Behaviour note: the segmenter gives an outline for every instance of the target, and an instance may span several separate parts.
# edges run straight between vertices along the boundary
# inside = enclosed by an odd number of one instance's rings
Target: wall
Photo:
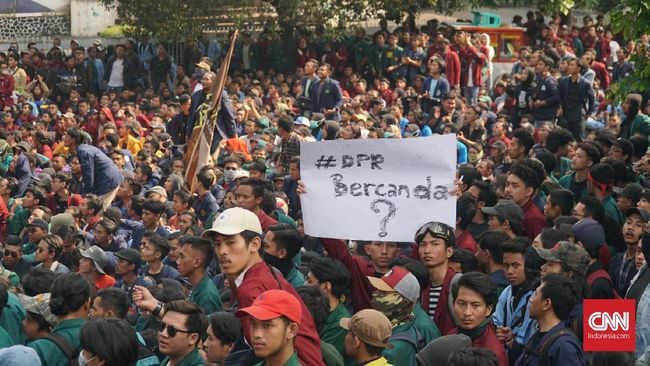
[[[71,20],[70,25],[70,34],[74,37],[97,37],[98,33],[115,24],[116,14],[113,10],[107,10],[96,0],[71,0],[70,9]]]
[[[18,40],[37,41],[47,37],[50,38],[56,35],[65,35],[69,34],[70,26],[70,18],[66,15],[49,14],[47,15],[38,15],[34,16],[30,15],[18,16],[6,15],[0,16],[0,41],[5,42],[12,42]]]

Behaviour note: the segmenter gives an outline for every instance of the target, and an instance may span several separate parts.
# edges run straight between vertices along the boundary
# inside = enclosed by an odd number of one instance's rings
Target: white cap
[[[237,207],[225,210],[216,218],[211,229],[205,231],[202,236],[204,238],[211,233],[216,233],[224,235],[234,235],[242,233],[244,231],[251,231],[263,236],[262,228],[258,218],[252,211]]]

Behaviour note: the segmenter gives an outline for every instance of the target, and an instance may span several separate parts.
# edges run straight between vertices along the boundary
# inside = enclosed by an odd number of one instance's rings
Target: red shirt
[[[108,275],[104,274],[106,275],[102,275],[95,281],[94,285],[96,290],[112,287],[115,285],[116,281],[112,276]]]
[[[243,280],[241,284],[236,290],[239,309],[251,306],[255,298],[265,291],[273,289],[280,289],[288,292],[299,300],[302,308],[302,317],[297,336],[295,337],[294,344],[299,360],[302,365],[325,366],[321,356],[320,341],[311,313],[293,287],[283,278],[281,274],[275,273],[263,262],[259,262],[251,267],[245,272]],[[241,318],[245,337],[250,345],[251,340],[250,335],[250,327],[248,317]]]
[[[258,213],[258,216],[263,232],[267,232],[270,226],[277,224],[279,223],[274,219],[267,215],[264,211],[260,209]]]
[[[508,358],[503,345],[498,339],[491,324],[489,324],[486,328],[484,332],[472,340],[472,346],[479,348],[486,349],[493,352],[496,356],[499,366],[508,366]],[[454,328],[449,334],[458,334],[458,329]]]
[[[473,237],[472,236],[469,231],[465,231],[456,238],[456,243],[458,248],[465,249],[471,251],[472,253],[476,253],[477,249],[477,244]]]
[[[533,240],[546,227],[546,220],[544,215],[538,207],[531,200],[521,207],[524,213],[524,217],[522,223],[522,227],[524,230],[526,236]]]

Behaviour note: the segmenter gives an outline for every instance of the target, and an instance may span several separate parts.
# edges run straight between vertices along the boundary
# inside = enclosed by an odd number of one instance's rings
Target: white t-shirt
[[[112,68],[108,84],[109,87],[124,87],[124,80],[123,76],[124,68],[124,59],[116,59],[112,65]]]

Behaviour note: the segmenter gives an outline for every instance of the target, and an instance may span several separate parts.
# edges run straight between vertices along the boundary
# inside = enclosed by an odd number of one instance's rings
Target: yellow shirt
[[[388,361],[383,357],[381,357],[368,363],[365,363],[364,366],[392,366],[392,365],[388,363]]]
[[[140,140],[129,134],[129,135],[119,140],[119,146],[128,150],[135,156],[142,149],[143,145],[143,144]]]

